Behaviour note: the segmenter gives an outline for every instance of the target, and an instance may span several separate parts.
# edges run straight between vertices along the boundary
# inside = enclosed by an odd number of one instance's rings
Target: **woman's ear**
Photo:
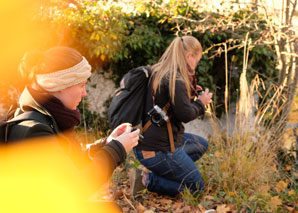
[[[186,51],[188,52],[185,52],[185,56],[188,61],[192,56],[192,53],[190,51]]]
[[[192,53],[190,51],[186,51],[188,52],[185,52],[185,56],[187,64],[190,65],[192,58]]]

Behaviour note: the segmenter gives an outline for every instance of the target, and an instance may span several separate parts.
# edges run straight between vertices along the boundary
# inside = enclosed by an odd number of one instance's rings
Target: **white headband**
[[[78,84],[88,79],[91,75],[91,67],[87,60],[83,57],[82,61],[72,67],[66,69],[51,73],[44,74],[40,74],[36,75],[36,80],[39,85],[44,89],[49,92],[53,92],[60,91],[71,86]]]

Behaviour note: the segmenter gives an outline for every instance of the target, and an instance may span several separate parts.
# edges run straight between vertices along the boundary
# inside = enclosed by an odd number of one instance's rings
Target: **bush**
[[[50,22],[60,44],[73,46],[82,52],[91,62],[94,67],[103,65],[107,68],[113,68],[115,84],[118,84],[121,77],[131,68],[143,65],[153,64],[157,61],[173,38],[178,35],[191,34],[199,39],[205,51],[196,73],[199,84],[215,93],[214,101],[218,116],[223,112],[225,79],[223,78],[225,71],[225,65],[224,44],[226,44],[228,53],[227,58],[228,64],[231,102],[235,102],[239,94],[239,88],[238,81],[243,63],[243,42],[247,33],[250,32],[251,48],[247,67],[249,82],[257,72],[268,86],[276,80],[276,73],[274,60],[276,56],[273,46],[265,45],[262,39],[267,40],[265,33],[268,27],[263,16],[249,10],[241,10],[227,14],[206,12],[198,3],[181,0],[171,1],[151,1],[145,0],[120,2],[108,1],[93,1],[79,0],[72,3],[53,3],[41,11],[42,22]]]

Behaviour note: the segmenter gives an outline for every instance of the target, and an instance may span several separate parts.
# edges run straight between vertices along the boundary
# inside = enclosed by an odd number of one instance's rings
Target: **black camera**
[[[151,120],[151,122],[159,127],[163,126],[169,119],[165,112],[159,107],[160,106],[155,105],[154,106],[148,113],[149,116]]]

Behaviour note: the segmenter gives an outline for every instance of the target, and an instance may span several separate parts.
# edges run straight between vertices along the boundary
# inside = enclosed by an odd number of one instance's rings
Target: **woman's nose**
[[[87,94],[85,86],[82,93],[82,97],[86,97],[87,95]]]

